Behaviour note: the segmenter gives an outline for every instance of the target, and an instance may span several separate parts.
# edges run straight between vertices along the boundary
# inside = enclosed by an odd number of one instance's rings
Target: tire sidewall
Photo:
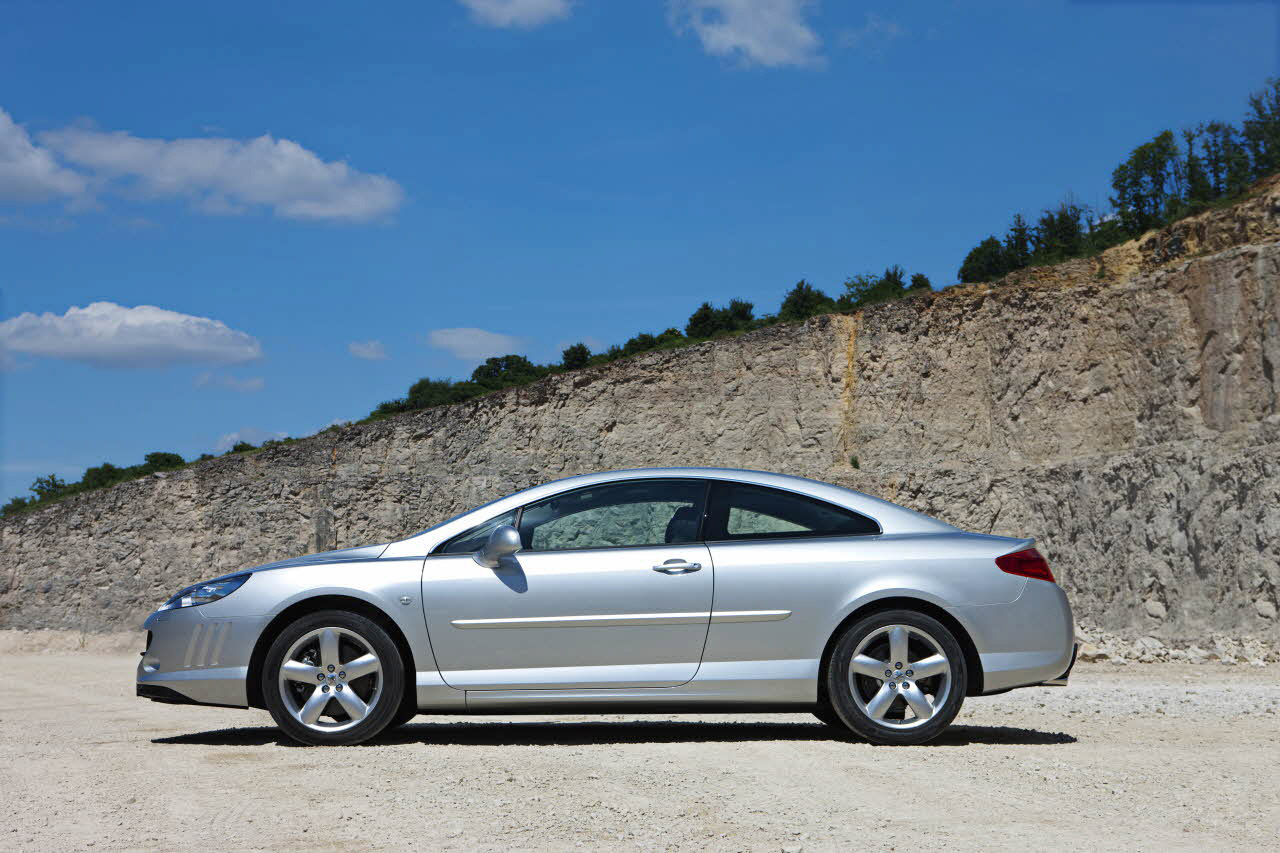
[[[845,735],[849,733],[848,727],[838,713],[828,704],[820,704],[812,713],[819,721],[838,732]]]
[[[279,728],[292,739],[308,745],[345,745],[359,743],[376,736],[390,724],[401,709],[404,693],[404,664],[397,646],[385,629],[369,618],[349,611],[325,610],[302,616],[283,629],[272,642],[265,659],[261,687],[265,705]],[[279,669],[287,652],[298,638],[311,631],[326,627],[342,628],[355,632],[370,644],[382,663],[382,685],[378,700],[368,716],[352,728],[332,733],[316,731],[295,720],[286,708],[278,684]]]
[[[967,689],[967,666],[963,650],[951,630],[936,619],[918,611],[897,609],[883,611],[866,616],[844,630],[835,645],[828,667],[826,687],[830,705],[850,729],[869,741],[879,744],[918,744],[930,741],[943,732],[959,712]],[[909,625],[927,633],[937,641],[946,655],[951,667],[951,689],[945,702],[930,720],[915,728],[894,730],[880,725],[867,716],[851,696],[849,685],[849,665],[854,651],[865,636],[880,628],[896,624]]]

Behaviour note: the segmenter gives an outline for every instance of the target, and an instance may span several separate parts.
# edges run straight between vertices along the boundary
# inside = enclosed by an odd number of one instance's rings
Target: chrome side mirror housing
[[[499,567],[502,559],[512,556],[521,549],[522,545],[519,532],[512,525],[501,525],[492,531],[485,545],[473,554],[474,560],[480,565],[493,569]]]

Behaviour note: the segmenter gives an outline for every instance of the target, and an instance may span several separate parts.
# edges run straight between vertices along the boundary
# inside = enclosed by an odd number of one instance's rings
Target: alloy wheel
[[[951,663],[941,645],[928,633],[917,627],[903,624],[893,624],[874,629],[858,643],[849,664],[848,686],[854,701],[873,723],[891,729],[911,729],[927,723],[946,702],[952,688]]]
[[[338,733],[356,726],[368,717],[382,696],[383,680],[382,661],[368,640],[350,629],[339,627],[321,627],[305,633],[294,642],[286,653],[279,668],[278,684],[285,711],[301,724],[316,732]]]

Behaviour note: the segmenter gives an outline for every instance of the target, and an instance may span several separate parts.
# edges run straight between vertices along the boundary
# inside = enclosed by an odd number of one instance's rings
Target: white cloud
[[[841,46],[852,48],[865,48],[873,54],[880,53],[884,44],[903,35],[905,31],[897,22],[885,18],[873,12],[867,12],[863,26],[844,30],[840,35]]]
[[[520,338],[475,328],[436,329],[428,333],[427,340],[431,347],[444,350],[462,360],[476,360],[517,352],[524,342]]]
[[[180,313],[147,305],[128,308],[109,302],[95,302],[83,308],[71,306],[64,315],[24,313],[0,322],[0,350],[80,362],[102,367],[163,367],[178,364],[234,364],[257,360],[262,354],[260,342],[251,335],[230,328],[220,321]]]
[[[265,387],[265,379],[261,377],[250,377],[242,379],[234,376],[207,371],[197,376],[194,383],[196,387],[205,388],[221,388],[242,393],[250,393],[262,391]]]
[[[50,151],[34,144],[25,129],[14,122],[8,113],[0,108],[0,200],[27,202],[40,202],[56,198],[77,196],[85,191],[86,182],[83,176],[60,165]]]
[[[246,427],[237,431],[221,436],[215,446],[216,452],[224,452],[231,449],[236,443],[245,442],[257,446],[268,440],[276,440],[288,437],[286,432],[271,432],[255,427]]]
[[[769,67],[821,65],[820,39],[805,19],[806,11],[813,4],[812,0],[668,0],[669,21],[680,34],[691,29],[698,37],[707,53],[744,64]]]
[[[567,17],[571,9],[571,0],[460,0],[461,4],[469,9],[475,19],[484,24],[500,27],[532,28],[553,20]]]
[[[88,172],[100,186],[153,199],[186,198],[201,212],[224,215],[239,214],[262,206],[270,209],[281,218],[365,222],[389,216],[401,205],[405,193],[396,182],[384,176],[359,172],[342,161],[325,161],[296,142],[267,135],[247,140],[223,138],[182,138],[170,140],[137,137],[121,130],[110,132],[84,127],[71,127],[39,134],[39,142],[49,151]]]
[[[388,355],[382,342],[378,340],[371,340],[363,342],[355,341],[348,343],[348,351],[354,357],[366,360],[386,360]]]
[[[217,137],[161,139],[139,137],[123,131],[105,131],[83,125],[42,132],[36,140],[0,108],[0,201],[32,204],[65,199],[69,210],[82,211],[100,206],[99,195],[113,193],[146,200],[186,199],[199,212],[216,215],[236,215],[264,208],[283,218],[356,223],[386,219],[402,205],[405,195],[400,185],[386,176],[362,172],[339,160],[327,161],[296,142],[267,135],[245,140]]]

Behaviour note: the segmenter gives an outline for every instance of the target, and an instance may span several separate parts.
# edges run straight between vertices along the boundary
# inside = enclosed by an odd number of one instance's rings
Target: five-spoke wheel
[[[285,707],[297,721],[318,731],[335,732],[352,727],[366,718],[372,706],[379,700],[382,687],[381,661],[364,638],[352,631],[338,627],[324,627],[308,632],[298,639],[289,650],[279,668],[279,689]]]
[[[325,611],[302,617],[280,632],[269,651],[263,674],[263,694],[270,713],[284,732],[295,739],[310,744],[355,744],[376,735],[397,717],[404,695],[403,664],[394,642],[380,625],[358,614],[341,611]]]
[[[922,743],[935,737],[953,720],[963,700],[967,679],[964,655],[951,631],[934,618],[916,611],[896,610],[872,614],[849,627],[838,640],[827,673],[827,691],[831,711],[857,733],[876,743]]]
[[[895,624],[876,629],[862,638],[849,663],[848,687],[859,707],[869,717],[891,728],[912,728],[928,721],[945,702],[951,688],[950,663],[937,640],[921,629],[906,624]]]

